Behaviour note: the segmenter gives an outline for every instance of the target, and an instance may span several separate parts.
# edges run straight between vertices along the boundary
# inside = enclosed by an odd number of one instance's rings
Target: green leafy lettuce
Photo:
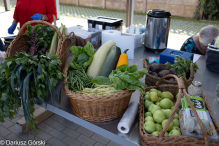
[[[72,53],[74,56],[73,60],[70,62],[69,63],[70,70],[71,69],[79,70],[83,68],[86,72],[86,70],[90,64],[91,64],[93,59],[93,55],[94,55],[96,51],[93,46],[90,42],[86,42],[88,43],[83,47],[85,48],[78,46],[73,46],[70,48],[72,52]]]
[[[92,80],[93,83],[104,85],[108,85],[112,84],[115,89],[118,90],[128,89],[131,90],[138,90],[142,93],[145,94],[145,92],[143,88],[141,86],[146,87],[148,86],[140,81],[139,81],[148,70],[147,69],[143,69],[138,71],[137,69],[137,65],[132,65],[130,66],[126,65],[122,65],[118,67],[117,68],[117,69],[112,71],[108,78],[103,76],[99,76],[93,79]]]

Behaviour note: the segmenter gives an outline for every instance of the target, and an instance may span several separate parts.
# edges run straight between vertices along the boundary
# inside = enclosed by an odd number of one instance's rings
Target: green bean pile
[[[68,76],[68,85],[70,90],[79,91],[83,90],[83,88],[94,88],[94,84],[91,80],[87,75],[83,68],[79,70],[70,70]]]

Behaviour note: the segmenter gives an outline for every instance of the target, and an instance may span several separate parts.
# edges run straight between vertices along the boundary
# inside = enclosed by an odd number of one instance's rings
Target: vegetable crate
[[[150,86],[154,86],[156,83],[160,78],[161,77],[157,77],[152,75],[147,72],[146,74],[145,83],[146,85]],[[191,63],[190,68],[190,75],[188,80],[187,81],[189,85],[191,84],[194,78],[194,71],[193,67],[194,65],[195,64]],[[151,64],[150,64],[148,59],[146,58],[144,58],[143,61],[143,68],[147,68],[149,70],[151,66]],[[163,84],[175,84],[176,86],[177,82],[175,81],[164,80],[162,83]],[[161,66],[165,66],[165,64],[161,64]]]
[[[71,106],[76,115],[83,119],[88,120],[86,121],[100,122],[109,121],[113,120],[122,116],[127,108],[128,107],[131,96],[134,91],[135,90],[129,91],[131,90],[124,90],[120,92],[114,94],[108,95],[104,95],[92,96],[80,94],[73,91],[69,90],[68,83],[64,87],[64,91],[66,94],[70,99]],[[67,83],[67,78],[68,74],[69,67],[67,64],[64,70],[65,79],[63,83]]]
[[[178,78],[177,76],[173,75],[168,75],[158,80],[158,81],[155,86],[153,86],[145,88],[146,92],[153,88],[157,89],[163,92],[163,91],[167,91],[171,92],[175,97],[178,92],[178,97],[174,107],[173,111],[168,120],[166,124],[158,136],[155,136],[150,134],[145,131],[144,126],[145,113],[144,102],[144,96],[142,93],[140,96],[140,104],[139,108],[140,114],[139,120],[140,120],[139,128],[141,139],[142,146],[157,146],[155,145],[164,146],[170,146],[168,145],[175,146],[198,146],[203,145],[208,146],[214,146],[219,145],[218,143],[216,143],[210,142],[202,122],[201,121],[187,93],[184,83],[186,83],[186,84],[188,88],[188,84],[184,77]],[[165,133],[170,123],[173,119],[182,98],[181,93],[184,93],[185,96],[197,120],[201,128],[203,135],[203,139],[198,139],[193,137],[181,136],[164,136]],[[201,96],[201,97],[205,103],[206,111],[207,109],[211,117],[217,133],[219,133],[219,126],[216,121],[211,110],[209,105],[204,95]],[[161,86],[160,84],[164,79],[169,77],[173,77],[175,78],[178,85],[162,84]]]
[[[25,28],[30,24],[37,23],[43,24],[49,26],[55,30],[58,36],[58,45],[56,51],[56,53],[60,59],[62,63],[61,67],[60,65],[61,71],[63,70],[69,55],[70,47],[74,45],[75,45],[76,41],[75,36],[73,32],[68,35],[62,35],[61,33],[56,27],[49,23],[44,21],[38,20],[34,21],[29,21],[24,24],[21,28],[18,34],[15,39],[11,42],[6,52],[6,57],[10,57],[16,54],[16,52],[21,51],[23,51],[28,52],[29,48],[29,43],[28,45],[27,41],[30,40],[30,36],[24,33],[23,33]]]

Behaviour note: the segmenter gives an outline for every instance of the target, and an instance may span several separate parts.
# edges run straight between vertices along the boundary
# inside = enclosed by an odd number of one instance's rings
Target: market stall
[[[139,145],[146,145],[147,141],[153,145],[156,139],[157,143],[161,142],[165,132],[173,117],[179,122],[179,117],[174,115],[180,103],[181,96],[176,96],[178,89],[183,90],[185,97],[184,99],[189,101],[188,105],[195,110],[186,94],[186,90],[193,80],[202,82],[206,106],[214,123],[216,131],[218,129],[219,117],[215,115],[215,107],[209,106],[216,100],[215,89],[219,82],[218,73],[211,72],[205,68],[206,57],[202,55],[195,64],[191,60],[192,56],[171,58],[177,61],[167,65],[169,69],[161,69],[161,67],[154,69],[151,68],[152,61],[160,59],[162,54],[151,52],[143,46],[136,47],[140,42],[142,45],[142,37],[136,46],[136,35],[140,35],[135,27],[135,35],[122,35],[121,31],[117,30],[102,31],[101,34],[95,33],[90,34],[86,32],[85,39],[78,35],[77,28],[71,28],[75,31],[67,33],[67,28],[63,25],[58,29],[57,27],[45,22],[44,25],[39,24],[33,27],[30,26],[31,23],[43,23],[40,21],[31,21],[24,25],[17,36],[10,45],[6,53],[7,60],[1,67],[1,84],[7,83],[10,87],[2,86],[2,91],[6,92],[1,100],[4,105],[2,108],[4,112],[3,118],[6,117],[12,118],[14,113],[9,111],[17,108],[22,105],[24,109],[26,122],[31,122],[31,126],[36,130],[32,107],[35,103],[64,118],[88,129],[122,145],[134,146]],[[156,130],[149,130],[144,126],[144,122],[148,120],[144,116],[146,110],[150,111],[150,107],[153,103],[158,108],[155,112],[162,108],[171,111],[166,118],[162,112],[162,120],[156,119],[157,124],[162,122],[162,127],[154,133]],[[162,90],[162,92],[172,87],[172,97],[163,97],[158,99],[158,91],[156,90],[156,99],[149,96],[152,87],[156,83],[158,89],[160,78],[164,77],[169,74],[174,74],[180,76],[189,76],[184,80],[179,80],[174,76],[175,79],[166,81]],[[129,124],[128,131],[124,132],[126,128],[122,127],[124,131],[119,130],[118,125],[125,114],[127,118],[130,112],[126,113],[129,110],[128,105],[135,101],[138,110],[138,104],[140,104],[140,114],[135,114]],[[122,39],[125,41],[130,40],[132,44],[129,50],[123,44],[119,44]],[[204,142],[200,140],[200,144],[209,144],[202,124],[201,129],[205,134]],[[181,62],[185,63],[185,69],[177,70],[175,66],[179,67]],[[96,46],[97,50],[93,49],[96,43],[92,43],[92,36],[97,41],[100,47]],[[181,132],[173,135],[177,145],[177,137],[182,138]],[[162,100],[169,100],[170,105],[161,105]],[[156,79],[148,75],[156,71]],[[150,84],[146,80],[150,78],[156,81]],[[176,69],[177,73],[170,72],[170,67]],[[173,137],[169,136],[165,142],[169,142]],[[27,25],[27,29],[26,34],[22,33]],[[102,36],[102,45],[98,37]],[[9,99],[13,99],[17,103],[10,102]],[[110,23],[110,28],[117,28]],[[133,51],[128,56],[127,51]],[[145,60],[150,67],[145,66]],[[163,70],[169,73],[159,73]],[[148,100],[150,105],[144,104]],[[120,22],[117,29],[120,29]],[[6,106],[9,101],[10,106]],[[104,23],[97,26],[103,25],[107,25]],[[177,87],[175,84],[180,82]],[[199,123],[201,119],[197,118]],[[195,138],[189,138],[195,141]],[[188,82],[187,86],[183,85]],[[48,38],[40,38],[44,36]],[[158,44],[163,42],[155,42]],[[130,32],[132,28],[130,25]],[[164,119],[166,123],[163,124]],[[108,38],[107,42],[105,38]],[[103,41],[104,36],[105,42]]]
[[[73,122],[105,137],[122,145],[127,145],[132,146],[141,145],[141,139],[139,133],[139,117],[137,116],[132,126],[131,130],[127,134],[123,134],[118,131],[117,126],[121,118],[116,119],[112,121],[106,122],[89,122],[85,120],[79,118],[73,111],[70,104],[69,98],[63,92],[62,95],[62,102],[59,106],[59,104],[51,104],[51,101],[48,102],[47,109],[63,117],[68,120]],[[211,72],[206,69],[205,64],[205,56],[201,56],[197,62],[199,69],[195,75],[195,76],[194,80],[201,81],[203,84],[204,95],[205,95],[207,99],[209,104],[212,105],[214,101],[217,97],[215,95],[215,88],[219,82],[218,73]],[[159,59],[159,54],[156,54],[148,51],[143,47],[136,51],[135,52],[135,58],[137,59],[131,60],[129,61],[130,65],[133,64],[137,64],[137,65],[139,69],[143,68],[143,63],[142,59],[145,58],[149,58],[150,62],[154,60]],[[139,102],[140,93],[141,92],[137,91],[132,94],[132,96],[129,102],[136,101],[134,102]],[[56,86],[57,90],[62,86],[62,83],[60,83]],[[70,54],[68,60],[69,62],[73,58],[72,54]],[[219,117],[215,116],[216,119],[219,124]],[[212,110],[214,111],[213,107],[211,106]],[[45,105],[41,106],[45,107]],[[209,83],[210,80],[210,85]]]

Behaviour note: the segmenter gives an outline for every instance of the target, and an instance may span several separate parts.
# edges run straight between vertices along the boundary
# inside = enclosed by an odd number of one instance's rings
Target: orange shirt
[[[47,16],[49,20],[48,22],[51,23],[53,22],[53,15],[55,15],[57,19],[57,14],[56,9],[55,0],[17,0],[17,3],[14,12],[14,16],[12,17],[20,23],[20,29],[24,23],[25,24],[27,21],[31,21],[34,19],[30,18],[30,17],[37,13],[43,14]],[[35,24],[30,24],[33,25]]]

